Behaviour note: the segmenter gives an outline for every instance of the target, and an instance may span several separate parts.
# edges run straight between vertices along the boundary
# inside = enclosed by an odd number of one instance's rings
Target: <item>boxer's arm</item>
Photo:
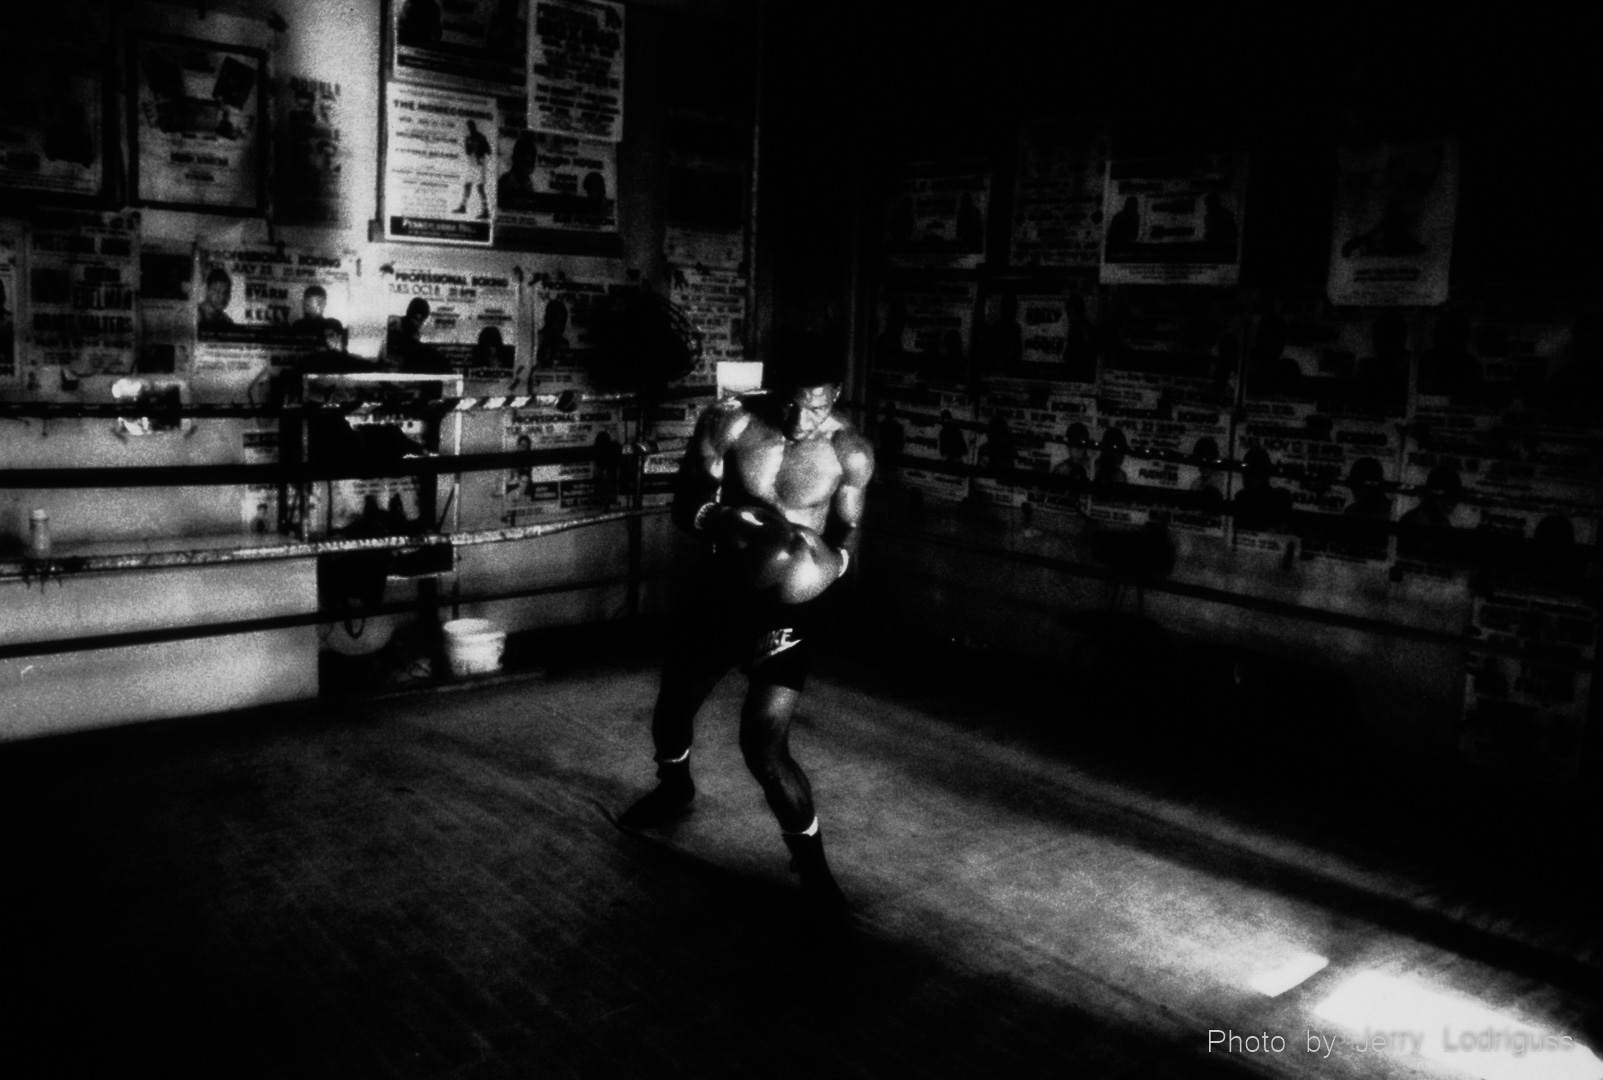
[[[822,534],[822,539],[842,557],[841,575],[856,556],[859,530],[864,510],[868,485],[874,470],[873,450],[869,442],[855,432],[848,432],[837,439],[837,449],[843,469],[842,481],[831,499],[830,512]]]
[[[745,419],[745,412],[737,405],[720,403],[712,406],[703,413],[681,460],[675,482],[675,491],[670,517],[680,528],[697,535],[714,536],[726,508],[720,505],[719,498],[724,472],[724,457]]]

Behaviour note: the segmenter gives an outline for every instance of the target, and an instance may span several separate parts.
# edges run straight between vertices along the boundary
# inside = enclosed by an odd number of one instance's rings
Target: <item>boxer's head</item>
[[[782,412],[782,429],[786,437],[794,441],[807,438],[814,434],[830,419],[841,389],[839,351],[825,335],[814,332],[789,331],[776,333],[771,353],[773,376],[770,383]]]

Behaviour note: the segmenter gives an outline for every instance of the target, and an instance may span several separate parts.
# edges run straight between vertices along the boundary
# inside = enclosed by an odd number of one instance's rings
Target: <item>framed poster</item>
[[[94,196],[100,193],[104,176],[105,56],[100,44],[49,33],[9,30],[0,40],[0,187],[70,196]]]
[[[169,36],[137,34],[130,40],[128,108],[131,201],[136,205],[254,216],[265,212],[267,169],[264,141],[267,129],[265,108],[266,54],[260,49]]]
[[[429,242],[449,242],[487,246],[491,243],[498,170],[496,106],[493,98],[409,86],[393,82],[388,87],[383,178],[384,239]]]

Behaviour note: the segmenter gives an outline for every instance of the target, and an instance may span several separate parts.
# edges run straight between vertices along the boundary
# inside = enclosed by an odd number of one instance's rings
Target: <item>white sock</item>
[[[691,751],[687,748],[683,753],[676,757],[668,759],[657,759],[660,763],[671,764],[676,764],[686,762]]]
[[[819,828],[819,823],[816,814],[810,825],[805,829],[799,832],[785,832],[784,835],[791,836],[810,836],[818,834]]]

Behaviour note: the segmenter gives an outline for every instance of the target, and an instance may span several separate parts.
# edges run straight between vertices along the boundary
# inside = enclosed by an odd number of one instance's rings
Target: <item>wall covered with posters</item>
[[[1015,10],[987,25],[892,2],[858,24],[858,140],[867,163],[855,297],[862,419],[881,449],[879,509],[898,534],[878,554],[912,573],[882,598],[909,626],[1061,663],[1082,641],[1064,619],[1138,612],[1182,639],[1332,672],[1353,688],[1348,734],[1543,779],[1574,780],[1599,745],[1594,694],[1603,458],[1596,211],[1580,208],[1597,155],[1543,116],[1546,95],[1589,97],[1573,76],[1548,71],[1557,35],[1533,21],[1494,20],[1467,41],[1463,68],[1420,55],[1394,70],[1377,42],[1323,15],[1300,26],[1269,12],[1254,26],[1177,12],[1159,26],[1132,12]],[[921,529],[1064,568],[1055,572],[907,540]],[[1543,228],[1512,194],[1538,174],[1560,187],[1544,195],[1567,228]],[[1102,43],[1065,64],[1069,40]],[[1282,720],[1301,723],[1290,699]]]
[[[0,405],[11,408],[0,443],[0,468],[273,463],[282,451],[272,419],[191,416],[172,424],[71,417],[71,409],[141,394],[187,405],[271,406],[295,395],[304,373],[431,372],[459,380],[465,398],[595,391],[596,326],[604,308],[641,290],[673,299],[708,343],[707,360],[681,381],[687,393],[711,392],[713,359],[739,359],[746,345],[750,92],[733,93],[754,51],[740,4],[667,1],[626,6],[609,0],[501,0],[441,5],[429,0],[226,2],[197,6],[74,0],[20,19],[0,93]],[[56,554],[261,542],[307,535],[306,508],[267,486],[0,490],[0,562],[26,556],[34,510],[47,513]],[[468,475],[441,496],[461,530],[524,526],[618,508],[628,495],[613,454],[601,462]],[[464,411],[455,435],[462,453],[609,445],[684,432],[696,398],[645,415],[620,403],[573,410],[528,406]],[[116,589],[139,597],[105,610],[92,600],[113,578],[91,573],[40,583],[8,576],[0,642],[29,642],[44,604],[59,636],[185,622],[186,591],[164,589],[162,574],[134,573]],[[316,693],[318,653],[379,651],[411,622],[405,615],[256,635],[255,678],[220,679],[223,648],[171,669],[171,679],[238,688],[214,709]],[[622,525],[465,549],[435,588],[470,596],[615,575],[628,560]],[[0,738],[143,717],[95,714],[90,698],[67,689],[73,671],[111,659],[69,655],[33,672],[37,700],[10,699],[0,713]],[[616,587],[470,607],[509,630],[618,616],[625,593]],[[268,563],[296,583],[277,591],[267,570],[246,575],[280,604],[316,609],[315,559]],[[664,56],[726,64],[734,79],[712,100],[684,89]],[[664,164],[731,183],[674,202]],[[735,134],[714,145],[681,135],[676,109]],[[670,540],[659,520],[646,521],[647,568]],[[422,584],[394,578],[387,598],[405,603]],[[149,705],[150,716],[188,709],[170,693]],[[648,585],[641,597],[648,611],[664,597]],[[233,617],[251,612],[247,589]]]

